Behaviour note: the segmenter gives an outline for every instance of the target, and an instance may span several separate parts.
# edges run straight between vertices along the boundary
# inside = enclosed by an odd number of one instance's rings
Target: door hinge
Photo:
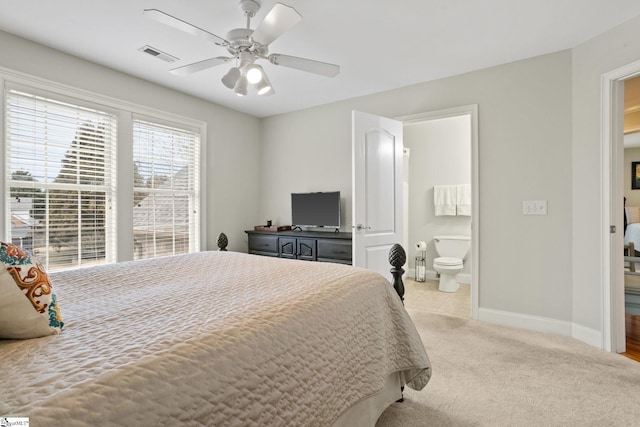
[[[610,233],[612,234],[616,232],[616,226],[614,225],[610,225]]]

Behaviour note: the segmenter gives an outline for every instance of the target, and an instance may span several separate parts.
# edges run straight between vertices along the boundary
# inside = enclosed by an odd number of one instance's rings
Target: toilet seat
[[[443,266],[462,266],[463,264],[462,260],[458,258],[448,257],[441,257],[434,259],[434,264],[437,264]]]

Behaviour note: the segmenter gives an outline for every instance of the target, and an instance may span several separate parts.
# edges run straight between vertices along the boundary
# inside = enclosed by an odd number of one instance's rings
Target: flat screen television
[[[291,193],[292,223],[293,226],[323,227],[340,228],[340,191],[334,192]]]

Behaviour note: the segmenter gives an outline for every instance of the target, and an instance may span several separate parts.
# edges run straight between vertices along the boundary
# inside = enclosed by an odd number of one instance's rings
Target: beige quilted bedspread
[[[430,380],[430,364],[417,332],[389,282],[375,273],[347,266],[270,258],[230,252],[205,252],[188,255],[110,265],[51,274],[65,325],[62,334],[24,341],[0,341],[0,416],[28,416],[32,426],[321,426],[330,425],[349,406],[379,391],[387,375],[400,370],[411,387],[421,389]]]

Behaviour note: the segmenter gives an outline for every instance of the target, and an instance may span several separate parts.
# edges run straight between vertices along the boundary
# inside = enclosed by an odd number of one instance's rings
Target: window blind
[[[134,234],[134,259],[141,259],[199,251],[199,234],[200,186],[199,181],[200,135],[199,131],[176,127],[134,118],[133,127],[134,192],[133,220]]]
[[[116,115],[99,110],[99,106],[90,108],[17,90],[6,90],[5,109],[6,194],[10,218],[9,234],[13,242],[33,251],[49,270],[53,270],[115,261],[115,189]]]

